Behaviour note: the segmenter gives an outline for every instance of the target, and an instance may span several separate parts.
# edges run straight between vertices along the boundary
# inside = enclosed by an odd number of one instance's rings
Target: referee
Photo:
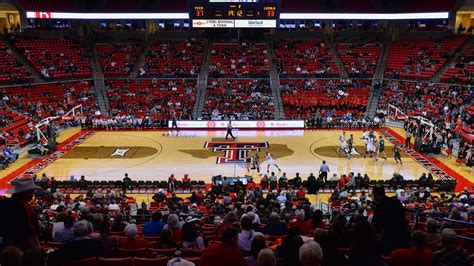
[[[323,161],[322,166],[321,164],[319,172],[321,177],[323,177],[324,181],[324,182],[328,182],[327,181],[328,172],[330,172],[329,166],[326,163],[326,161]]]
[[[230,136],[234,139],[232,140],[235,140],[235,138],[233,134],[232,133],[232,127],[233,129],[231,122],[231,120],[229,120],[227,127],[227,131],[225,139],[228,140],[229,135]]]

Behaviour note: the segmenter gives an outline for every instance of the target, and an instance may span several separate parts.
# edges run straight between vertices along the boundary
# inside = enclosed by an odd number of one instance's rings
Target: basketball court
[[[270,152],[282,171],[287,173],[288,178],[293,178],[297,172],[305,179],[310,173],[317,174],[323,160],[327,161],[332,174],[365,173],[373,180],[386,180],[391,178],[396,171],[408,179],[418,179],[422,173],[431,172],[436,179],[452,176],[458,180],[462,186],[472,184],[469,179],[453,171],[439,162],[435,162],[413,151],[402,152],[403,165],[397,164],[393,159],[392,148],[403,139],[395,132],[389,128],[376,131],[376,136],[384,136],[388,159],[363,158],[365,148],[361,130],[346,131],[346,137],[353,133],[355,150],[349,161],[339,149],[339,138],[343,130],[241,130],[235,133],[237,140],[225,140],[226,131],[210,130],[183,130],[178,133],[166,131],[79,131],[63,141],[56,152],[43,158],[30,160],[5,176],[0,182],[3,189],[11,179],[45,173],[60,180],[68,179],[70,175],[80,176],[85,175],[87,180],[121,180],[126,172],[134,180],[166,180],[172,173],[179,179],[188,174],[193,178],[210,183],[212,176],[218,175],[227,176],[242,176],[249,174],[259,180],[257,170],[252,170],[248,173],[247,168],[255,154],[259,153],[261,174],[267,172],[265,153]],[[282,175],[272,166],[270,172],[274,171],[278,177]]]

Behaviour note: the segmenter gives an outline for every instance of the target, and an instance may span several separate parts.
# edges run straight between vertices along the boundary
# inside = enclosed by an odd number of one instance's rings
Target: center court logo
[[[223,152],[225,156],[218,156],[216,162],[218,164],[244,164],[253,162],[253,158],[248,156],[249,151],[259,152],[261,148],[269,148],[268,142],[206,142],[203,148],[210,148],[214,152]]]

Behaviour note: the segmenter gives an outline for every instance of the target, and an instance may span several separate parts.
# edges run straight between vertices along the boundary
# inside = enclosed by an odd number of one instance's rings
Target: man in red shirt
[[[404,248],[398,249],[392,252],[390,258],[390,264],[394,266],[412,265],[423,266],[428,266],[433,265],[433,253],[429,248],[425,248],[426,240],[426,234],[421,231],[417,230],[413,232],[411,240],[412,248],[408,249]]]
[[[306,194],[304,188],[301,186],[299,190],[298,190],[296,194],[298,199],[301,200],[303,200],[307,199],[305,197]]]
[[[222,235],[222,243],[213,245],[210,246],[203,251],[200,266],[219,266],[223,265],[228,266],[240,266],[244,265],[244,259],[242,254],[237,244],[239,229],[232,227],[228,227],[230,228],[225,229]]]

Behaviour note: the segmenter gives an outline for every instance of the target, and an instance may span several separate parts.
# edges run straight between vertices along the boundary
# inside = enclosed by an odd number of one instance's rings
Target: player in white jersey
[[[364,159],[369,154],[371,159],[374,154],[375,154],[376,150],[376,141],[374,137],[369,137],[367,141],[366,148],[366,154],[365,152]]]
[[[341,150],[342,150],[343,153],[346,153],[347,144],[345,132],[343,131],[342,135],[339,138],[340,142],[340,146],[338,151]]]
[[[362,138],[360,139],[363,139],[365,144],[366,146],[369,138],[369,132],[368,132],[364,129],[362,134]]]
[[[267,152],[265,156],[266,157],[267,165],[267,173],[269,173],[269,170],[270,166],[275,166],[278,170],[279,171],[281,172],[281,170],[277,164],[276,163],[271,154]]]

